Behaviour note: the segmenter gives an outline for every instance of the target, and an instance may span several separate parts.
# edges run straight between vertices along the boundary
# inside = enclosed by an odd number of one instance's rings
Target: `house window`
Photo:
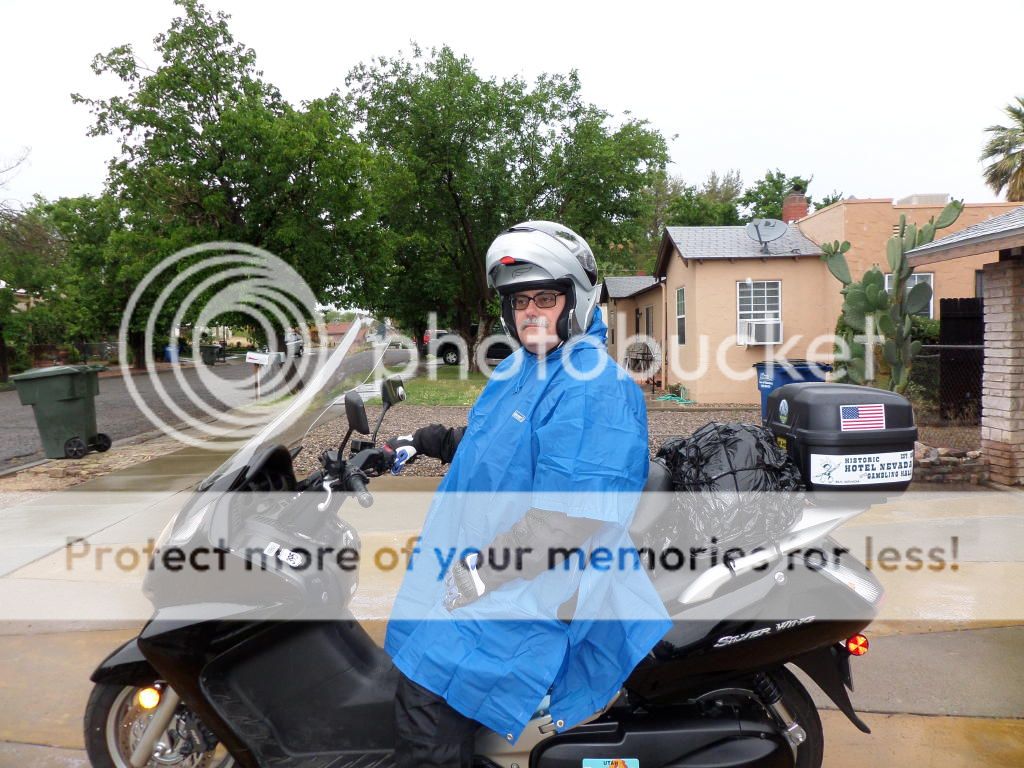
[[[676,309],[677,331],[677,343],[681,345],[685,343],[685,287],[680,287],[676,293]]]
[[[918,283],[927,283],[934,290],[934,273],[913,273],[908,278],[904,290],[909,291],[912,287]],[[924,317],[933,318],[933,314],[934,292],[929,302],[927,308],[916,314]],[[893,274],[889,273],[885,275],[885,288],[887,292],[891,293],[893,284]]]
[[[644,316],[645,334],[650,337],[653,337],[654,331],[654,310],[653,305],[644,308]]]
[[[979,269],[980,270],[975,270],[975,298],[983,298],[984,294],[984,271]]]
[[[782,340],[781,300],[781,281],[759,281],[748,280],[737,282],[737,345],[762,345],[779,344]]]

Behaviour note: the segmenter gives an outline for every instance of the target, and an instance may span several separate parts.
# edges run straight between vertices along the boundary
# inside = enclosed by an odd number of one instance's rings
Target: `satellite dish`
[[[768,243],[782,237],[788,229],[788,225],[782,221],[774,219],[754,219],[747,224],[745,230],[748,237],[753,240],[758,242],[762,247],[762,252],[767,254],[769,252],[767,246]]]

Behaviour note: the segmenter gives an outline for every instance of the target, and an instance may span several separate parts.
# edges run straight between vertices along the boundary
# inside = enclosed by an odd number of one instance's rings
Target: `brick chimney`
[[[791,223],[808,215],[809,209],[808,199],[803,190],[798,190],[794,189],[789,192],[783,201],[782,208],[782,220],[787,223]]]

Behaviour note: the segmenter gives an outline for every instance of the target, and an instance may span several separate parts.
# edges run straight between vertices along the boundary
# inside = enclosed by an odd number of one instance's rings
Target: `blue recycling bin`
[[[757,382],[761,397],[761,406],[762,422],[767,418],[767,407],[769,394],[777,388],[795,382],[825,382],[827,373],[833,370],[832,366],[827,364],[810,362],[803,360],[772,360],[757,363],[753,365],[757,372]]]
[[[179,363],[179,352],[177,344],[167,344],[164,349],[164,361],[171,363]]]

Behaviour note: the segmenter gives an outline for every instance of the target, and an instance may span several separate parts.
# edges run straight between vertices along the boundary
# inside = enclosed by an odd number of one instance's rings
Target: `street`
[[[0,392],[0,421],[5,427],[0,433],[0,471],[42,459],[43,453],[31,407],[21,405],[17,391]],[[137,406],[122,376],[112,376],[99,379],[100,393],[96,399],[97,429],[107,434],[115,441],[145,433],[157,428]],[[200,405],[189,396],[189,392],[221,411],[253,401],[253,394],[248,388],[243,392],[234,391],[234,387],[209,387],[202,381],[199,369],[183,365],[178,371],[185,383],[184,387],[173,371],[161,371],[156,377],[172,403],[192,417],[209,418]],[[132,381],[145,401],[159,417],[174,425],[183,421],[160,396],[150,376],[143,374],[133,376]],[[253,375],[253,368],[237,358],[214,366],[210,371],[220,381],[237,382]],[[343,374],[353,374],[370,370],[375,360],[373,351],[353,353],[344,361],[340,369]],[[385,359],[386,365],[399,365],[408,359],[408,351],[388,350]]]

